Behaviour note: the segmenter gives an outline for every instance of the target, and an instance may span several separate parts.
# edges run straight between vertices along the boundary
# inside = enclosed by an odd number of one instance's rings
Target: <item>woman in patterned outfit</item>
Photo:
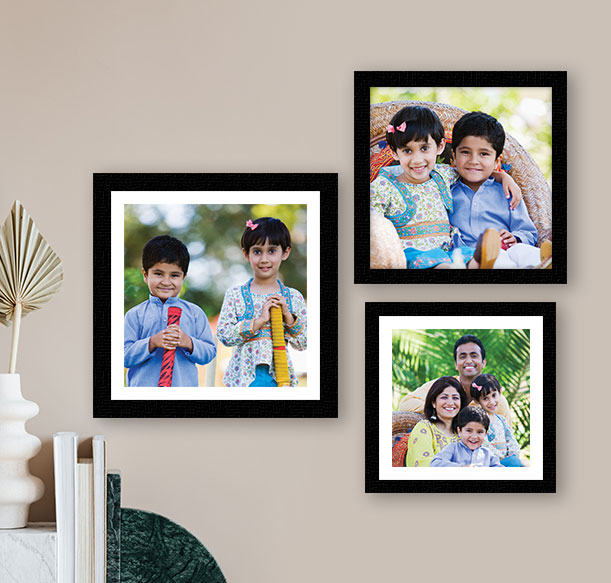
[[[417,423],[410,434],[405,465],[409,467],[427,467],[435,455],[441,451],[448,444],[459,440],[453,426],[453,420],[461,409],[468,405],[469,400],[460,382],[454,377],[446,376],[438,379],[432,386],[427,395],[424,407],[425,419]]]

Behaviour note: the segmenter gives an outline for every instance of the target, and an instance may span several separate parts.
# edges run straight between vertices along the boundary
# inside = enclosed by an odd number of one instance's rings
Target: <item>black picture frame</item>
[[[567,281],[567,71],[561,71],[392,71],[356,71],[354,75],[354,249],[354,283],[458,283],[462,284],[501,283],[518,283],[563,284]],[[552,219],[554,255],[552,269],[447,270],[443,269],[374,269],[370,267],[370,216],[368,202],[370,175],[370,87],[550,87],[552,91],[552,190],[553,194]]]
[[[93,174],[93,177],[93,409],[93,417],[338,417],[337,328],[338,258],[337,254],[338,174],[323,173],[283,174],[262,173],[258,174],[197,173],[187,174],[139,173]],[[252,204],[266,203],[261,197],[272,196],[287,204],[307,196],[308,238],[308,343],[320,348],[320,359],[308,359],[308,379],[314,387],[304,387],[316,393],[278,398],[244,396],[236,398],[175,399],[139,398],[112,398],[113,383],[123,389],[118,369],[122,367],[122,329],[123,243],[117,244],[117,237],[123,237],[123,225],[114,225],[121,232],[113,239],[113,222],[123,222],[122,208],[117,211],[113,203],[119,205],[135,193],[153,193],[165,201],[167,193],[175,193],[167,198],[169,205],[178,195],[197,196],[198,204],[218,201],[235,193],[244,193]],[[111,299],[113,282],[120,286],[114,312]],[[316,314],[310,312],[310,294],[319,308]],[[119,249],[118,261],[113,262],[112,244]],[[111,369],[112,350],[118,367]],[[112,348],[112,340],[118,335],[120,343]],[[314,228],[315,237],[310,240],[310,224]],[[324,321],[325,334],[319,333]],[[103,285],[98,274],[104,274]]]
[[[366,303],[365,310],[366,335],[365,350],[365,486],[366,493],[384,493],[507,492],[556,493],[556,304],[549,302],[534,303],[528,302],[489,303],[453,302],[431,303],[427,302],[390,303]],[[538,440],[536,457],[531,468],[442,468],[390,467],[382,458],[392,466],[391,435],[384,432],[385,428],[392,427],[392,406],[380,410],[385,391],[392,392],[392,375],[380,365],[380,358],[386,358],[386,369],[392,368],[392,354],[387,348],[392,345],[392,339],[388,339],[389,329],[395,326],[400,329],[408,322],[438,322],[430,328],[464,328],[454,324],[461,317],[470,322],[485,321],[490,318],[501,318],[505,320],[490,320],[490,326],[466,326],[473,329],[485,327],[496,328],[504,321],[519,323],[532,322],[531,339],[531,363],[537,363],[539,379],[531,375],[531,386],[538,382],[540,394],[531,393],[531,423],[537,418],[537,430],[541,433],[531,441]],[[447,474],[437,478],[434,473],[440,470],[451,472],[476,470],[487,472],[508,472],[506,479],[448,479]],[[425,478],[413,473],[427,471]],[[519,475],[523,470],[533,473]],[[381,378],[386,379],[381,387]]]

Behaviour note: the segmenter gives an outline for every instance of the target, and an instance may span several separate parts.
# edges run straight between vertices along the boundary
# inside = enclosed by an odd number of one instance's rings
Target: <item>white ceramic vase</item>
[[[21,393],[20,378],[19,374],[0,374],[0,529],[22,528],[27,524],[30,504],[41,498],[44,491],[44,483],[29,473],[28,461],[40,451],[41,445],[40,439],[26,432],[25,423],[38,414],[39,410],[37,403],[25,400]]]

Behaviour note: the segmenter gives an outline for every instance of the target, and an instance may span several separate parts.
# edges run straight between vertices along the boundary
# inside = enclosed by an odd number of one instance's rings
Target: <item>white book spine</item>
[[[106,445],[104,436],[100,435],[95,435],[92,440],[93,456],[93,483],[94,491],[93,495],[94,511],[94,583],[105,583],[106,577],[106,541],[107,537],[106,514],[106,504],[107,500],[106,489]]]
[[[78,435],[73,432],[61,432],[54,434],[53,440],[57,536],[57,554],[56,563],[57,583],[77,583],[76,576],[76,543],[77,513],[77,471],[76,473]]]
[[[78,460],[77,467],[77,489],[78,493],[77,500],[78,509],[77,532],[77,579],[78,583],[91,583],[93,580],[93,465],[91,459]]]

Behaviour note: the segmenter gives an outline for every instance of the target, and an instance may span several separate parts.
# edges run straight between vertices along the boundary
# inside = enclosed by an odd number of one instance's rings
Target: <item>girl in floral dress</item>
[[[438,155],[442,153],[445,145],[443,125],[436,114],[425,106],[408,106],[396,113],[387,127],[386,140],[394,158],[400,164],[381,168],[378,177],[370,184],[370,210],[382,215],[391,221],[397,230],[406,259],[408,268],[447,268],[452,261],[450,254],[454,233],[447,216],[453,209],[450,186],[459,179],[456,170],[450,166],[436,163]],[[504,173],[494,172],[493,177],[502,184],[506,193],[511,192],[514,196],[513,207],[521,200],[520,190],[510,176]],[[468,268],[478,268],[479,264],[472,260],[474,248],[460,246],[463,258]]]
[[[471,396],[486,412],[490,420],[490,424],[486,436],[484,447],[489,449],[500,458],[500,463],[507,467],[519,467],[523,465],[519,458],[520,448],[508,422],[502,415],[498,414],[499,399],[501,395],[500,383],[493,374],[480,374],[473,380],[470,390]]]
[[[247,221],[241,240],[241,245],[244,256],[252,268],[253,277],[243,285],[228,290],[225,295],[217,328],[218,339],[225,345],[233,347],[232,357],[223,377],[224,386],[233,387],[260,386],[271,387],[277,386],[273,360],[273,348],[271,334],[270,307],[279,306],[282,310],[285,338],[292,347],[303,351],[307,346],[306,309],[305,300],[300,292],[281,283],[277,277],[282,262],[288,258],[291,250],[291,238],[288,229],[279,219],[265,217]],[[291,387],[298,384],[291,358],[287,352]]]

